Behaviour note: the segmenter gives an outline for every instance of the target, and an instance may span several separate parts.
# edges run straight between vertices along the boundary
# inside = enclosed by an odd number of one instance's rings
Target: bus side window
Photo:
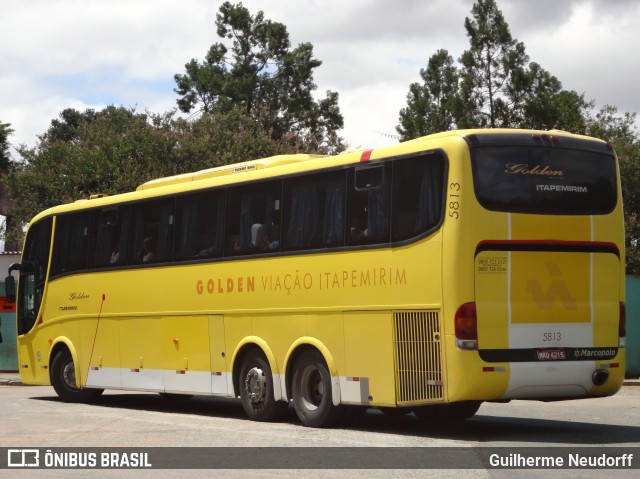
[[[89,212],[83,212],[74,214],[59,216],[56,221],[56,228],[54,240],[54,253],[52,265],[52,274],[69,273],[87,268],[87,259],[89,239]]]
[[[224,223],[224,191],[185,195],[178,198],[177,210],[176,251],[176,260],[184,260],[217,257],[222,255]]]
[[[226,209],[225,244],[225,256],[229,256],[280,251],[280,220],[282,181],[278,180],[231,189],[228,192],[228,197]]]
[[[389,243],[389,226],[391,190],[390,185],[390,164],[351,169],[349,173],[349,188],[347,202],[348,206],[347,227],[347,244],[352,245],[383,243]]]
[[[132,233],[131,250],[132,260],[134,264],[171,261],[173,256],[173,237],[174,199],[146,202],[135,205],[132,209]]]
[[[393,198],[392,241],[401,241],[417,236],[438,224],[441,219],[444,175],[444,157],[439,154],[399,160],[393,163]]]
[[[310,249],[343,245],[344,213],[344,192],[345,174],[342,170],[337,172],[324,173],[298,178],[292,178],[285,181],[284,205],[283,248],[289,250]]]
[[[118,266],[126,264],[129,232],[128,211],[128,207],[124,206],[119,208],[109,208],[93,212],[92,221],[92,253],[89,255],[94,267]]]
[[[345,200],[346,180],[344,172],[339,172],[339,174],[329,179],[326,185],[323,213],[323,226],[322,245],[326,247],[335,247],[344,245],[345,205]]]

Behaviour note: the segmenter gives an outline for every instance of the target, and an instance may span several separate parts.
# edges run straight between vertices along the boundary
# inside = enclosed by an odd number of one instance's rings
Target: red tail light
[[[456,312],[454,320],[456,341],[456,344],[459,349],[474,350],[478,348],[477,323],[476,304],[473,302],[469,302],[461,305]]]
[[[625,344],[626,330],[626,307],[625,302],[620,302],[619,305],[620,312],[619,319],[619,344],[622,348]]]

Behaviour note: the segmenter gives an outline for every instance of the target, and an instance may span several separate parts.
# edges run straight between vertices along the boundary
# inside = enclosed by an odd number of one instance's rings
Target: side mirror
[[[14,303],[16,300],[16,285],[15,280],[11,274],[15,270],[21,271],[21,264],[17,263],[13,263],[15,264],[11,264],[8,270],[8,275],[5,279],[5,290],[8,303]]]
[[[16,288],[14,276],[10,275],[5,278],[5,287],[7,302],[10,303],[15,303],[16,299]]]

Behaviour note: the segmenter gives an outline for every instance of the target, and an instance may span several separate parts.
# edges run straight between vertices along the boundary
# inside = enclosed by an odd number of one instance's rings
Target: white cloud
[[[602,12],[603,2],[588,2],[574,3],[574,7],[564,23],[553,31],[547,32],[541,29],[535,32],[525,43],[532,60],[539,63],[562,81],[564,88],[584,93],[587,99],[594,99],[598,105],[611,104],[619,107],[621,111],[640,111],[640,99],[635,93],[635,81],[640,75],[640,52],[636,47],[640,38],[637,28],[637,22],[640,18],[640,2],[629,3],[627,10],[620,10],[622,2],[614,2],[610,4],[613,11]]]
[[[15,133],[12,142],[32,145],[64,107],[87,108],[110,104],[130,106],[159,113],[175,107],[174,74],[183,72],[185,63],[192,58],[202,59],[211,43],[218,41],[215,31],[215,14],[222,1],[200,0],[93,0],[4,0],[0,20],[0,121],[11,123]],[[456,59],[468,45],[463,20],[469,15],[473,0],[350,0],[281,0],[277,1],[246,0],[242,3],[253,13],[264,9],[266,18],[286,24],[293,44],[312,42],[316,58],[324,63],[314,74],[319,96],[329,89],[339,92],[345,128],[342,134],[352,146],[372,147],[396,141],[382,134],[394,134],[400,108],[404,106],[409,83],[419,80],[419,71],[437,49],[444,48]],[[561,80],[565,88],[583,92],[599,104],[611,103],[623,111],[640,111],[640,101],[635,91],[635,81],[640,75],[637,23],[640,18],[640,3],[630,0],[538,0],[497,0],[514,37],[524,43],[531,58]]]

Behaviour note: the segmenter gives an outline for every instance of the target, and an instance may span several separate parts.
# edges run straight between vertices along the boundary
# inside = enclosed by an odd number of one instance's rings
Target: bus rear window
[[[527,213],[579,215],[586,214],[607,214],[615,208],[617,200],[615,157],[609,154],[582,150],[564,149],[556,147],[498,146],[474,148],[471,153],[474,182],[476,195],[481,205],[490,210]]]

